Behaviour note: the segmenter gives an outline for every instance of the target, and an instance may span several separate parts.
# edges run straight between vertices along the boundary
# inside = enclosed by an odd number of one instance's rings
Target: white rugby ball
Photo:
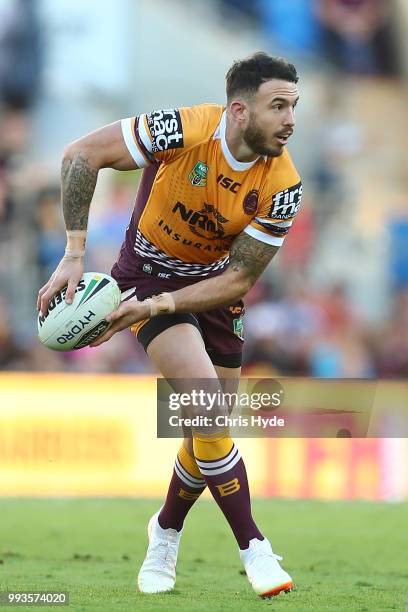
[[[77,287],[72,304],[66,304],[65,297],[67,286],[53,297],[45,314],[38,313],[38,336],[43,345],[51,349],[59,351],[68,351],[85,347],[108,330],[110,325],[104,318],[119,306],[121,299],[121,292],[116,282],[111,276],[101,273],[88,273],[84,274]]]

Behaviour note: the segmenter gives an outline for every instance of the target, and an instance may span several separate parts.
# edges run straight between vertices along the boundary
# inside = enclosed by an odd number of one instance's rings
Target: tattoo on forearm
[[[61,173],[62,195],[63,211],[66,227],[67,229],[76,230],[82,230],[87,228],[90,203],[93,196],[97,180],[98,170],[90,166],[85,158],[79,152],[73,159],[65,158],[62,164]]]
[[[277,251],[278,247],[270,245],[255,239],[244,233],[240,233],[235,239],[231,246],[229,256],[230,262],[229,267],[235,271],[239,271],[245,268],[251,279],[254,281],[258,278]]]

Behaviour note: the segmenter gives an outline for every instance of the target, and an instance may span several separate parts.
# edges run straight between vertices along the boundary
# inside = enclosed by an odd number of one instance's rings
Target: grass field
[[[258,500],[254,504],[254,514],[264,532],[271,540],[276,551],[284,556],[284,567],[293,575],[297,591],[268,600],[261,600],[254,595],[242,571],[235,543],[218,508],[210,501],[200,501],[187,519],[180,552],[176,590],[168,595],[142,596],[135,588],[135,577],[145,553],[147,520],[158,507],[158,502],[153,500],[7,500],[0,500],[0,590],[66,590],[70,592],[70,606],[64,609],[79,611],[107,610],[144,610],[150,612],[281,610],[294,611],[370,611],[407,610],[408,582],[408,504],[338,503]]]

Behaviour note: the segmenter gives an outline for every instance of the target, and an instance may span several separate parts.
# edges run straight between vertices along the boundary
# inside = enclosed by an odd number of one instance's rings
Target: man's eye
[[[282,109],[282,105],[280,104],[276,105],[275,105],[271,108],[274,110],[278,110],[278,111]]]

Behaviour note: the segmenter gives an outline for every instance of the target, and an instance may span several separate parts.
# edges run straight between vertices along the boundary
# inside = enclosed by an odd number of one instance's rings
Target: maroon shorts
[[[195,326],[201,333],[207,353],[214,365],[233,368],[240,367],[242,363],[244,303],[240,301],[232,305],[198,313],[176,313],[165,315],[161,315],[137,324],[132,328],[138,339],[146,350],[150,342],[163,331],[175,325],[182,323],[189,323]],[[117,281],[121,290],[136,289],[127,299],[135,295],[140,300],[164,292],[172,292],[202,280],[175,276],[166,268],[153,264],[139,263],[131,275],[123,273],[116,263],[112,270],[112,275]]]

